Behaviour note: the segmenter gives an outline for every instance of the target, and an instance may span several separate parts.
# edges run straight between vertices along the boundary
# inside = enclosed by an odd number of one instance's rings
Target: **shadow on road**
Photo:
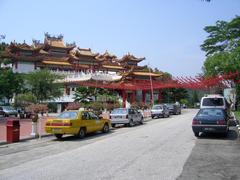
[[[62,137],[62,139],[58,140],[60,139],[56,139],[58,138],[51,140],[54,141],[84,141],[96,138],[101,137],[107,136],[114,133],[114,130],[111,130],[107,133],[98,132],[94,133],[90,133],[88,134],[83,138],[82,139],[73,135],[66,135]]]
[[[200,134],[199,140],[200,139],[208,139],[223,140],[236,140],[238,138],[238,134],[236,130],[234,129],[230,129],[227,135],[227,136],[223,134],[219,133],[204,133]]]
[[[179,180],[236,180],[240,179],[240,174],[239,170],[240,164],[240,156],[239,151],[240,147],[240,143],[237,130],[232,126],[226,138],[221,135],[217,134],[203,133],[200,138],[196,139],[196,143],[189,157],[184,166],[181,175],[176,179]]]

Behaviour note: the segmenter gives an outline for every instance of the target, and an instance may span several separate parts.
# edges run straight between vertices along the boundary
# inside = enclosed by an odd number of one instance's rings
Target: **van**
[[[201,110],[203,108],[215,108],[228,109],[229,107],[229,105],[225,98],[221,95],[216,94],[212,94],[210,95],[205,96],[207,97],[202,97],[200,105]]]

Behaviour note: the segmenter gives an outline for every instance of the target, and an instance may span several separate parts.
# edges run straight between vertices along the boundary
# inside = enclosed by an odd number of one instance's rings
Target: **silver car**
[[[134,126],[136,124],[143,124],[143,119],[144,121],[143,115],[135,109],[131,108],[117,108],[112,111],[110,115],[110,119],[111,121],[112,127],[115,127],[116,124],[122,124],[126,125],[130,127]]]
[[[17,117],[18,113],[13,107],[9,106],[0,106],[0,115],[2,115],[6,117],[13,115]]]
[[[159,117],[169,117],[170,115],[170,113],[168,107],[164,104],[160,104],[158,105],[154,105],[151,110],[151,115],[152,119],[156,117],[158,118]]]

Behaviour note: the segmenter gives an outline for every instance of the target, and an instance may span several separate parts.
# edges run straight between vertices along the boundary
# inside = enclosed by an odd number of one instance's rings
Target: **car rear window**
[[[114,109],[111,114],[127,114],[127,109]]]
[[[152,110],[153,109],[158,110],[158,109],[162,109],[162,106],[153,106]]]
[[[204,98],[202,104],[202,106],[223,106],[224,105],[223,98]]]
[[[220,109],[201,109],[198,114],[198,116],[210,116],[219,117],[223,117],[224,116],[224,112]]]
[[[64,119],[76,119],[77,117],[77,112],[69,112],[65,111],[67,112],[63,112],[58,116],[57,117],[57,118]]]

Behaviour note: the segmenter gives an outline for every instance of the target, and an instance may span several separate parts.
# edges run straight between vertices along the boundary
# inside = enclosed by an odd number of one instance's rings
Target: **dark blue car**
[[[227,135],[229,127],[229,122],[228,124],[229,117],[227,113],[224,109],[218,108],[202,108],[204,109],[200,109],[196,116],[194,118],[192,122],[192,129],[196,137],[199,137],[199,133],[202,132],[221,133],[222,133],[225,135]]]

